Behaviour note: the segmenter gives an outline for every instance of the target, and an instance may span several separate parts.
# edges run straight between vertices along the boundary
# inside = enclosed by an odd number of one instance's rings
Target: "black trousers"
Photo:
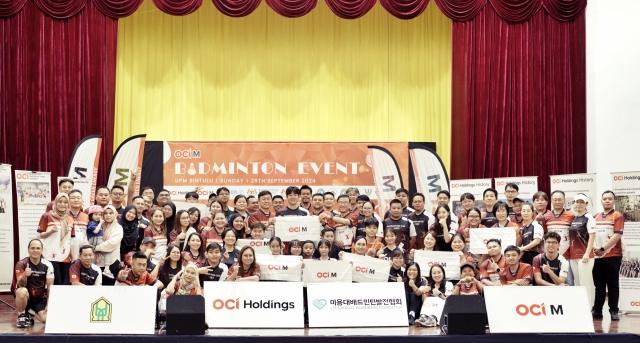
[[[608,289],[608,303],[610,312],[618,312],[619,290],[619,274],[622,257],[620,256],[596,259],[595,258],[592,274],[595,287],[595,297],[593,309],[597,312],[602,312],[607,291]]]
[[[414,318],[419,318],[422,305],[422,296],[418,296],[411,290],[408,291],[405,291],[406,295],[407,307],[408,312],[407,314],[412,311],[415,313]]]
[[[64,285],[69,284],[69,273],[70,263],[66,262],[67,263],[59,262],[54,262],[52,261],[51,263],[53,267],[54,271],[54,285]]]

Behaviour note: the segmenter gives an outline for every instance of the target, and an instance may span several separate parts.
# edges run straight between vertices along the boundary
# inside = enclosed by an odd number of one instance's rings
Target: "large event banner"
[[[313,284],[309,284],[307,288],[307,306],[309,314],[309,327],[372,327],[407,326],[407,305],[403,283],[395,282],[385,282],[385,283]]]
[[[298,256],[263,254],[256,254],[256,260],[260,267],[260,280],[287,281],[293,281],[300,282],[302,278],[302,258]]]
[[[431,204],[425,208],[435,207],[437,204],[437,193],[442,190],[450,191],[448,175],[442,161],[434,150],[424,147],[409,148],[409,152],[415,177],[416,188],[417,192],[422,193],[426,197],[425,204]]]
[[[348,187],[357,187],[361,194],[365,194],[373,199],[377,199],[374,178],[374,162],[368,146],[373,145],[381,147],[388,151],[391,157],[386,164],[375,164],[375,168],[398,169],[395,174],[408,175],[408,142],[378,143],[336,142],[220,142],[166,141],[164,145],[164,187],[171,192],[172,198],[183,198],[186,193],[200,185],[200,194],[208,194],[223,186],[229,188],[232,200],[237,194],[252,195],[256,196],[262,190],[270,191],[273,195],[279,194],[284,197],[286,188],[292,185],[309,185],[315,193],[333,192],[335,194],[344,194]],[[408,181],[392,180],[399,185]],[[206,201],[206,197],[201,196],[202,201]]]
[[[307,240],[318,241],[320,238],[320,233],[323,228],[317,216],[290,216],[288,217],[280,217],[276,218],[275,227],[275,235],[280,238],[284,242],[288,242],[292,240],[297,239],[303,242]]]
[[[446,275],[448,279],[456,280],[460,279],[460,254],[456,252],[434,251],[416,250],[414,253],[414,260],[420,267],[421,275],[428,276],[430,270],[433,265],[438,264],[444,268]]]
[[[554,287],[552,292],[546,287],[523,287],[509,286],[507,287],[484,287],[484,293],[488,320],[491,333],[594,333],[594,325],[590,310],[590,306],[585,286],[565,287]]]
[[[9,291],[13,275],[14,247],[13,216],[13,209],[12,196],[13,192],[11,166],[7,164],[0,164],[0,260],[12,265],[0,269],[0,292]]]
[[[40,172],[15,170],[17,199],[19,235],[19,250],[21,258],[28,256],[27,245],[30,240],[37,238],[37,229],[41,216],[45,213],[47,204],[51,201],[51,176],[49,172]]]
[[[499,200],[506,200],[505,191],[506,184],[513,183],[517,185],[519,189],[519,193],[518,197],[526,202],[532,202],[533,195],[538,191],[538,176],[524,176],[522,177],[511,177],[495,178],[495,187],[499,194],[498,197]]]
[[[62,286],[58,285],[51,288],[48,304],[47,322],[45,328],[45,334],[97,334],[120,335],[142,334],[149,335],[154,334],[157,289],[153,287],[116,287],[98,286],[90,287]]]
[[[489,239],[499,239],[501,242],[501,246],[503,250],[510,245],[516,245],[516,234],[514,228],[509,227],[507,228],[489,228],[471,229],[469,230],[470,236],[470,251],[478,255],[488,253],[486,246]]]
[[[352,271],[351,264],[347,261],[329,261],[307,260],[304,262],[305,266],[303,272],[303,280],[306,287],[307,283],[352,283]]]
[[[361,283],[366,282],[388,282],[390,267],[389,261],[365,256],[361,256],[349,253],[343,253],[342,260],[351,262],[352,266],[352,281]]]
[[[616,203],[615,210],[623,213],[625,221],[624,232],[622,239],[624,249],[619,278],[620,295],[619,304],[620,310],[637,312],[640,311],[640,172],[626,172],[622,173],[612,173],[612,190],[616,196]]]
[[[124,188],[123,206],[125,206],[128,200],[127,196],[129,187],[134,187],[134,194],[139,194],[140,184],[141,177],[136,178],[135,184],[130,184],[131,178],[131,173],[135,172],[140,176],[144,154],[146,134],[142,134],[131,137],[122,142],[112,157],[110,168],[109,168],[107,185],[111,190],[114,185],[118,185]]]
[[[204,282],[206,324],[213,328],[304,328],[304,321],[303,288],[301,282],[238,282],[234,283],[224,282]]]
[[[84,210],[94,203],[95,197],[95,186],[92,191],[92,181],[86,177],[82,179],[73,179],[74,184],[73,188],[82,191],[82,199],[83,203],[82,206]],[[56,184],[59,185],[60,180],[67,178],[67,177],[58,176]],[[58,188],[57,192],[60,193],[60,191]]]
[[[574,197],[579,193],[583,193],[588,197],[589,201],[587,208],[588,212],[594,215],[601,209],[600,202],[600,198],[596,193],[596,174],[568,174],[566,175],[556,175],[550,176],[551,192],[558,190],[565,192],[565,210],[573,211]]]
[[[244,239],[237,239],[236,249],[241,250],[245,246],[251,246],[254,250],[255,254],[265,254],[267,255],[272,253],[269,246],[269,239],[258,240]],[[207,245],[212,242],[207,241]],[[221,244],[220,242],[217,243]]]
[[[464,211],[460,199],[463,193],[471,193],[475,198],[475,206],[481,210],[486,210],[483,199],[483,194],[484,190],[491,187],[491,178],[485,179],[452,180],[450,183],[450,207],[454,214],[459,217]]]
[[[82,189],[84,202],[83,208],[85,208],[94,203],[95,197],[95,190],[97,185],[97,181],[100,153],[102,141],[102,135],[92,135],[81,140],[76,147],[72,155],[67,172],[67,178],[87,180],[89,185],[88,189]],[[78,182],[75,188],[78,188]]]

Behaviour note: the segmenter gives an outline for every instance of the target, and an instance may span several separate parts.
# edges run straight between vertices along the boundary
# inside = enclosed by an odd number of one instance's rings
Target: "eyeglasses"
[[[545,244],[555,245],[559,244],[559,242],[553,241],[545,241]]]
[[[506,190],[505,193],[511,194],[516,193],[518,192],[514,190]]]

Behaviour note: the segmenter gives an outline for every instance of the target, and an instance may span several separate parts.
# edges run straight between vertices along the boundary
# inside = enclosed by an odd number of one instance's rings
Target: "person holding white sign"
[[[420,317],[415,323],[422,326],[431,327],[439,325],[438,321],[440,320],[446,299],[452,292],[454,287],[446,278],[445,270],[441,265],[436,264],[431,267],[427,281],[427,293],[422,305]]]
[[[240,251],[240,261],[232,265],[229,269],[226,281],[251,282],[258,282],[260,277],[260,268],[255,257],[255,252],[253,248],[249,246],[244,246]]]
[[[451,251],[451,239],[454,234],[458,232],[458,226],[457,221],[453,221],[451,217],[451,212],[447,204],[440,204],[436,209],[436,214],[438,221],[432,225],[429,230],[435,232],[438,238],[438,242],[437,245],[440,251]]]
[[[355,227],[358,222],[358,213],[349,210],[349,197],[344,194],[337,197],[338,209],[338,213],[334,215],[330,215],[326,213],[321,214],[319,217],[320,221],[327,220],[327,228],[333,229],[335,233],[335,243],[338,244],[343,251],[347,252],[351,251],[351,242],[354,237],[355,231]]]
[[[531,282],[533,278],[531,265],[519,261],[520,257],[520,249],[512,245],[505,248],[504,255],[508,265],[500,273],[500,283],[504,286],[528,286]]]
[[[423,243],[424,247],[420,250],[427,251],[439,251],[437,234],[433,231],[429,231],[426,235]],[[416,249],[412,249],[409,254],[408,259],[408,261],[413,262],[414,260],[415,253]]]
[[[547,232],[544,237],[545,252],[541,253],[533,259],[532,265],[536,286],[568,286],[565,282],[568,275],[569,263],[564,257],[559,254],[559,243],[561,239],[560,235],[555,232]]]
[[[420,317],[420,311],[422,306],[423,300],[428,292],[428,288],[426,285],[426,281],[421,277],[420,268],[418,264],[414,262],[410,262],[406,268],[403,280],[405,288],[408,316],[408,325],[414,325],[416,316]]]
[[[521,230],[521,261],[528,264],[532,264],[535,257],[544,251],[542,241],[544,231],[542,227],[538,222],[534,221],[534,205],[528,202],[521,205],[521,212],[523,220]]]
[[[592,273],[594,262],[594,256],[593,249],[595,238],[595,218],[587,211],[588,197],[583,193],[578,193],[574,198],[574,203],[575,217],[569,229],[569,238],[570,242],[569,255],[570,268],[573,274],[575,286],[586,286],[587,293],[590,304],[593,306],[594,294],[594,286]]]
[[[494,206],[497,202],[498,192],[493,188],[486,188],[483,193],[483,200],[487,210],[482,212],[482,219],[481,223],[487,227],[493,227],[498,221],[495,215],[494,210],[495,212]]]
[[[480,264],[480,279],[483,284],[487,286],[500,286],[500,277],[499,273],[507,266],[506,260],[503,255],[500,240],[496,239],[489,239],[486,244],[488,252],[488,258]]]
[[[478,208],[474,207],[467,211],[466,217],[468,221],[467,225],[459,228],[458,233],[464,237],[465,241],[465,249],[468,253],[470,249],[470,234],[469,230],[472,229],[483,228],[487,227],[481,224],[481,220],[482,212]],[[480,260],[480,256],[473,254],[470,255],[474,257],[475,262]]]
[[[499,201],[494,207],[495,211],[495,215],[498,222],[491,228],[502,228],[509,227],[513,228],[516,234],[516,238],[517,246],[521,244],[520,228],[517,224],[509,221],[508,217],[508,213],[509,209],[506,203]]]

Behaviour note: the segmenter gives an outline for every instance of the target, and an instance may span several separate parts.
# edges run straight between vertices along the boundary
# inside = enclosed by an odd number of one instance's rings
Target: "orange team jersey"
[[[468,249],[470,245],[470,234],[469,230],[466,230],[467,232],[465,233],[465,229],[472,229],[468,223],[468,225],[460,227],[459,226],[458,233],[464,237],[465,241],[465,245],[467,248]],[[479,227],[473,229],[482,228],[486,228],[487,227],[481,224],[480,223]]]
[[[377,253],[378,250],[384,247],[384,245],[383,243],[376,240],[375,242],[370,244],[368,242],[367,245],[366,249],[368,252],[368,250],[373,248],[375,253]],[[351,253],[355,253],[355,246],[352,246],[351,251]],[[366,252],[365,253],[366,255]]]
[[[460,286],[459,295],[480,295],[481,293],[478,288],[475,282],[468,286],[463,283]]]
[[[242,265],[238,270],[238,272],[236,278],[244,278],[253,276],[257,276],[259,277],[261,273],[260,268],[260,267],[256,265],[256,268],[251,268],[247,271],[243,271]],[[231,267],[229,267],[227,276],[231,276],[233,273],[234,267],[239,264],[238,263],[234,263]]]
[[[356,226],[358,222],[358,215],[355,211],[351,211],[343,215],[338,212],[338,213],[333,215],[334,217],[348,219],[350,223],[345,225],[346,224],[339,224],[332,220],[328,220],[327,225],[332,228],[346,227],[344,226],[351,227]]]
[[[209,246],[207,245],[215,242],[221,245],[223,244],[221,233],[218,232],[215,227],[211,227],[210,230],[206,231],[203,230],[201,234],[203,238],[206,242],[205,246]]]
[[[180,289],[181,285],[181,280],[177,280],[175,284],[174,289],[176,293],[173,294],[177,294],[177,291]],[[187,295],[197,295],[197,289],[198,288],[194,287],[189,290],[189,294]]]
[[[599,213],[595,216],[596,224],[596,237],[594,246],[602,247],[610,239],[616,234],[622,235],[624,230],[624,217],[622,213],[613,210],[606,214],[603,212]],[[621,240],[618,240],[614,246],[606,250],[603,256],[597,257],[595,258],[605,258],[609,257],[622,256],[622,251]]]
[[[130,271],[127,277],[123,283],[129,286],[141,286],[148,285],[150,286],[155,284],[157,280],[150,274],[145,270],[140,276],[136,278],[134,275],[133,271]]]
[[[74,215],[70,213],[70,215],[74,221],[73,226],[72,233],[72,237],[77,237],[75,236],[86,238],[86,229],[88,225],[89,219],[88,215],[81,211],[80,211],[77,217],[73,216]]]
[[[586,255],[590,258],[594,258],[593,248],[591,251],[587,252],[589,237],[590,234],[595,234],[595,218],[588,212],[581,216],[576,216],[569,229],[570,242],[569,255],[569,259],[581,259]]]
[[[273,227],[270,227],[269,222],[268,224],[270,218],[274,218],[276,215],[274,211],[270,209],[266,214],[262,209],[258,209],[258,210],[250,215],[248,220],[249,228],[254,222],[258,221],[263,223],[265,227],[264,238],[271,238],[273,231]]]
[[[162,239],[166,240],[166,235],[161,231],[159,231],[152,226],[151,226],[144,230],[144,237],[150,237],[154,238],[154,240]]]
[[[39,233],[48,232],[46,231],[55,227],[59,230],[57,231],[60,232],[62,227],[60,219],[56,218],[48,212],[41,216],[38,226],[37,231]],[[52,260],[56,262],[65,263],[69,263],[71,260],[70,251],[65,251],[65,247],[61,247],[60,252],[58,256],[66,253],[67,256],[61,260],[56,260],[56,255],[57,251],[52,253],[52,256],[48,256],[48,252],[44,251],[42,257],[48,260]],[[68,226],[69,230],[71,230],[71,237],[74,237],[74,232],[73,227],[74,223],[73,218],[70,214],[67,214],[66,219]]]
[[[505,226],[500,226],[500,223],[496,223],[496,224],[491,227],[493,228],[500,228],[511,227],[515,228],[519,227],[518,224],[508,221],[507,222]]]
[[[513,281],[521,279],[527,280],[530,284],[533,277],[533,269],[531,265],[524,263],[520,262],[515,273],[512,273],[509,266],[507,266],[501,270],[500,275],[499,273],[500,278],[500,282],[502,285],[506,285]]]
[[[462,257],[461,255],[460,262],[462,264],[466,262],[467,262],[471,263],[475,265],[475,261],[473,257],[470,255],[465,253],[464,252]]]
[[[509,218],[510,223],[513,223],[517,225],[518,227],[522,227],[524,224],[524,220],[522,217],[519,221],[515,215],[510,215]],[[534,218],[535,220],[535,217]]]
[[[547,211],[543,217],[542,224],[545,233],[550,231],[555,232],[559,234],[561,238],[559,249],[559,253],[568,259],[568,251],[570,244],[569,233],[569,229],[575,217],[574,213],[564,210],[557,216],[553,211]]]
[[[54,279],[54,270],[52,264],[48,261],[42,258],[38,264],[34,265],[28,256],[18,262],[15,267],[15,274],[16,280],[19,280],[25,272],[26,268],[31,268],[31,275],[27,278],[26,287],[30,297],[35,298],[47,298],[46,283],[46,279]]]
[[[480,264],[480,280],[488,280],[494,283],[500,283],[500,277],[499,272],[492,269],[491,266],[492,260],[493,259],[489,258]],[[502,254],[498,260],[499,261],[495,261],[500,269],[503,270],[507,267],[506,258]]]

